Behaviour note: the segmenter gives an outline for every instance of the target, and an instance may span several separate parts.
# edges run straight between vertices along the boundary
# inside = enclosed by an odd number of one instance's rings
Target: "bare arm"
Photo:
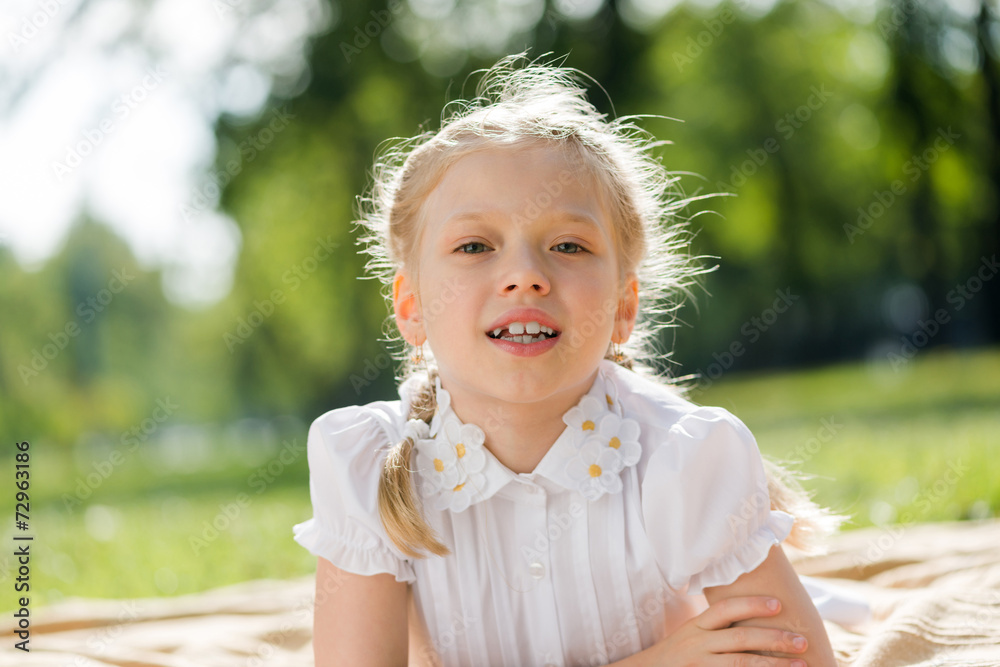
[[[403,667],[407,665],[408,645],[407,600],[407,584],[396,580],[392,574],[363,576],[341,570],[324,558],[318,557],[314,619],[314,651],[316,667],[332,667],[342,665],[365,667]]]
[[[704,592],[710,606],[724,599],[740,596],[751,596],[764,595],[774,597],[781,601],[781,609],[778,614],[739,621],[732,625],[777,628],[803,635],[808,641],[807,651],[795,655],[781,652],[780,647],[776,647],[765,655],[772,655],[803,658],[812,667],[838,667],[827,634],[819,614],[793,569],[780,545],[775,545],[763,563],[754,570],[744,574],[730,585],[706,588]]]
[[[735,665],[752,665],[756,667],[805,667],[800,659],[777,657],[755,657],[749,663],[747,654],[751,651],[782,648],[795,655],[803,652],[793,644],[800,635],[780,629],[763,627],[734,628],[738,621],[776,616],[781,610],[780,600],[765,596],[725,598],[716,602],[701,614],[684,623],[681,627],[652,646],[623,660],[612,663],[609,667],[731,667]]]

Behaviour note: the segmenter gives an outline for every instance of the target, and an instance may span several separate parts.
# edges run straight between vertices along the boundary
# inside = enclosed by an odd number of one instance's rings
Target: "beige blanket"
[[[829,555],[794,560],[800,574],[829,578],[864,595],[872,603],[873,617],[864,627],[849,629],[826,624],[841,664],[853,667],[915,665],[926,667],[1000,665],[1000,521],[857,530],[836,536]],[[9,615],[4,621],[4,643],[0,651],[0,666],[53,667],[276,667],[313,665],[311,642],[313,577],[283,581],[261,580],[182,597],[127,600],[68,600],[37,612],[32,620],[30,654],[15,650]]]

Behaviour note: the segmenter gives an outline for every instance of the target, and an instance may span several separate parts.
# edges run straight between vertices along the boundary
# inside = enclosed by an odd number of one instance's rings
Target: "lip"
[[[553,329],[561,334],[561,327],[548,314],[541,310],[536,308],[525,308],[521,307],[507,311],[491,324],[486,330],[487,332],[492,331],[498,328],[505,328],[512,322],[516,321],[525,323],[535,321],[542,325]],[[557,337],[548,340],[556,340]],[[537,344],[529,344],[532,346]]]
[[[487,337],[488,341],[502,350],[515,356],[524,357],[530,357],[540,355],[554,347],[560,341],[561,335],[529,344],[517,343],[501,339],[495,339]]]

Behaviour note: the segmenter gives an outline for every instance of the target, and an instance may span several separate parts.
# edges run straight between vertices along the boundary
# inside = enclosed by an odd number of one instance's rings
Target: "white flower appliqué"
[[[638,421],[625,417],[616,386],[601,374],[596,381],[597,386],[564,414],[562,420],[567,426],[549,463],[543,462],[542,467],[553,464],[554,468],[542,473],[566,487],[574,489],[593,502],[606,494],[618,494],[623,490],[622,470],[638,463],[641,457],[640,428]],[[436,379],[437,409],[429,425],[415,421],[407,424],[405,431],[415,442],[418,487],[427,507],[440,511],[462,512],[471,505],[488,498],[512,478],[513,473],[505,468],[485,449],[485,433],[476,425],[463,423],[451,409],[450,395]]]
[[[575,449],[575,454],[566,462],[566,473],[583,496],[592,501],[607,493],[619,493],[623,489],[620,473],[626,467],[634,465],[640,460],[641,446],[639,442],[640,428],[636,421],[616,414],[616,396],[607,393],[603,402],[592,396],[585,396],[578,405],[567,412],[563,419],[573,432],[571,447]]]
[[[573,443],[577,448],[582,444],[585,438],[594,432],[600,419],[608,413],[608,408],[592,396],[588,395],[583,397],[578,405],[567,411],[563,417],[563,421],[573,430]]]
[[[610,413],[601,418],[597,428],[597,433],[590,438],[597,438],[602,445],[617,450],[624,466],[631,466],[638,462],[641,454],[641,447],[638,441],[640,431],[638,423],[632,419],[620,417],[614,413]]]
[[[624,466],[621,456],[616,449],[604,445],[600,439],[592,437],[587,439],[580,448],[577,455],[567,462],[566,473],[578,486],[579,493],[592,502],[605,493],[618,493],[623,489],[620,473]]]
[[[460,423],[456,418],[445,420],[441,430],[434,439],[420,441],[417,457],[417,467],[422,479],[421,495],[432,499],[433,506],[438,510],[449,509],[458,512],[465,510],[485,484],[485,476],[481,473],[487,461],[483,448],[485,437],[483,431],[476,425]]]

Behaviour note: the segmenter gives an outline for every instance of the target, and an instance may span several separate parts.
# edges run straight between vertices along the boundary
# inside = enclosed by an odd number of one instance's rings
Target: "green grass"
[[[960,353],[926,353],[897,372],[882,366],[852,364],[794,373],[765,373],[728,378],[693,398],[699,402],[724,406],[744,420],[756,436],[762,451],[772,460],[790,462],[790,467],[813,477],[804,483],[819,502],[852,517],[846,528],[889,522],[933,521],[978,518],[995,515],[1000,507],[1000,349]]]
[[[794,467],[814,477],[805,483],[821,502],[851,516],[853,527],[894,520],[931,521],[996,515],[1000,502],[1000,349],[963,353],[923,353],[899,373],[857,364],[788,373],[728,375],[694,399],[700,403],[725,406],[746,422],[769,458],[794,461]],[[315,558],[291,540],[291,525],[311,517],[306,457],[300,452],[266,484],[255,483],[255,470],[277,460],[277,450],[259,450],[252,462],[244,450],[215,442],[208,449],[232,452],[212,457],[190,471],[175,470],[139,450],[127,458],[80,504],[69,507],[64,500],[106,455],[90,453],[73,458],[32,443],[32,604],[35,609],[68,596],[123,598],[183,594],[256,578],[289,578],[314,572]],[[10,583],[13,561],[8,555],[0,559],[0,577]],[[289,431],[302,445],[306,429]],[[216,536],[205,528],[215,520],[221,528]],[[825,420],[834,430],[821,431]],[[947,473],[950,463],[960,472]]]

